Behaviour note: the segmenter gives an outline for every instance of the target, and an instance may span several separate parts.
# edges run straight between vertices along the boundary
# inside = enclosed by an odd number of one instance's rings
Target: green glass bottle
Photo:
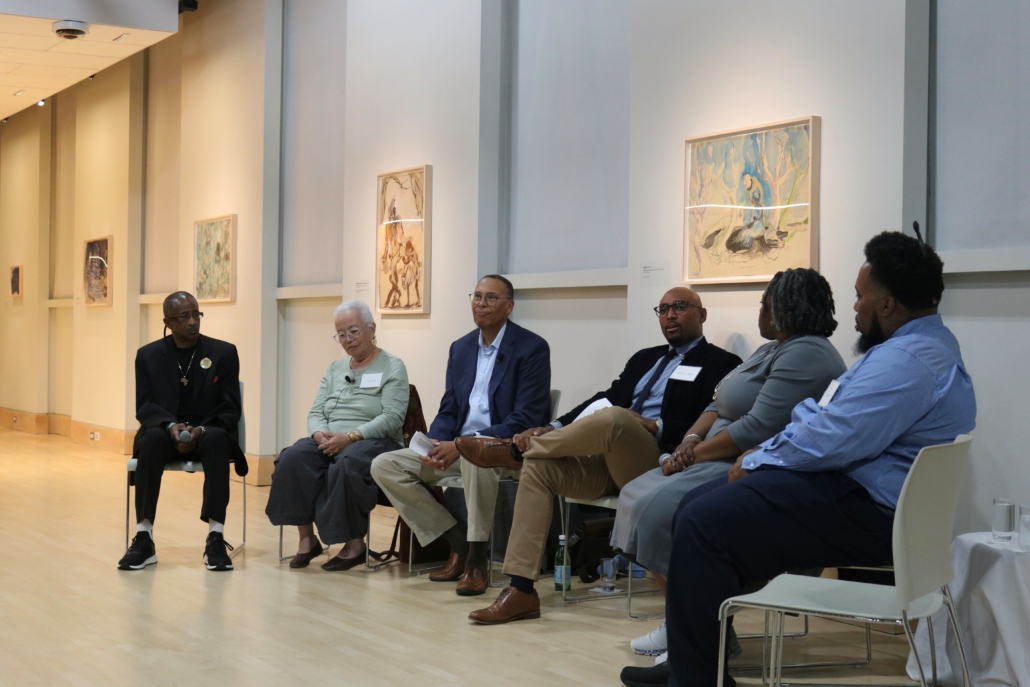
[[[564,590],[567,591],[571,590],[571,566],[566,563],[566,548],[565,535],[559,535],[559,544],[555,559],[554,568],[554,582],[556,591],[562,591],[564,584]]]

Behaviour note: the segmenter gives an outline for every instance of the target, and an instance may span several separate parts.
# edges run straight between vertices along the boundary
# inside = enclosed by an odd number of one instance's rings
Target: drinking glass
[[[1015,530],[1015,505],[1013,499],[1003,498],[994,498],[994,506],[992,526],[992,535],[994,540],[999,541],[1010,541]]]
[[[1020,549],[1025,552],[1030,552],[1030,505],[1020,505],[1019,510],[1018,541]]]
[[[601,587],[604,592],[614,592],[616,587],[616,580],[618,572],[618,560],[611,558],[603,558],[600,563],[601,579]]]

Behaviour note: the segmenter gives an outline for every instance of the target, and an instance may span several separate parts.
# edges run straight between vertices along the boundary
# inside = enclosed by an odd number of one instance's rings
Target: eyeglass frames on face
[[[507,296],[503,297],[491,293],[484,295],[477,292],[469,294],[470,301],[474,305],[479,305],[485,302],[488,306],[492,307],[497,304],[501,300],[507,300]]]
[[[342,345],[344,341],[349,339],[353,340],[357,340],[360,338],[362,331],[367,327],[365,326],[352,328],[344,332],[332,336],[333,340]]]
[[[184,312],[177,315],[173,318],[178,320],[182,323],[188,322],[191,318],[195,319],[200,320],[204,317],[204,313],[199,311],[194,311],[192,312]]]
[[[670,309],[674,314],[679,315],[685,313],[691,306],[702,310],[701,306],[683,301],[676,301],[670,305],[668,304],[662,304],[652,309],[658,317],[665,317],[669,315]]]

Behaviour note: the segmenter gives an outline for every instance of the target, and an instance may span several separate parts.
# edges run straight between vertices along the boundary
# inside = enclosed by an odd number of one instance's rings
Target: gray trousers
[[[304,438],[281,452],[276,460],[266,512],[272,524],[296,526],[316,524],[321,541],[329,545],[341,543],[364,536],[368,530],[369,514],[375,507],[378,497],[378,489],[369,472],[373,459],[380,454],[399,448],[399,443],[389,439],[364,439],[349,445],[332,458],[323,454],[311,438]]]

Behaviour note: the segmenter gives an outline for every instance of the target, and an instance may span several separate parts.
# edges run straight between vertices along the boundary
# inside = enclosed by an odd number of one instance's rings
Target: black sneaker
[[[206,541],[204,557],[206,564],[208,570],[220,571],[233,570],[233,563],[227,551],[233,550],[233,547],[225,541],[221,532],[210,532]]]
[[[148,565],[157,564],[156,552],[154,543],[149,533],[145,531],[141,531],[137,533],[122,559],[118,562],[118,569],[125,570],[139,570],[144,568]]]

